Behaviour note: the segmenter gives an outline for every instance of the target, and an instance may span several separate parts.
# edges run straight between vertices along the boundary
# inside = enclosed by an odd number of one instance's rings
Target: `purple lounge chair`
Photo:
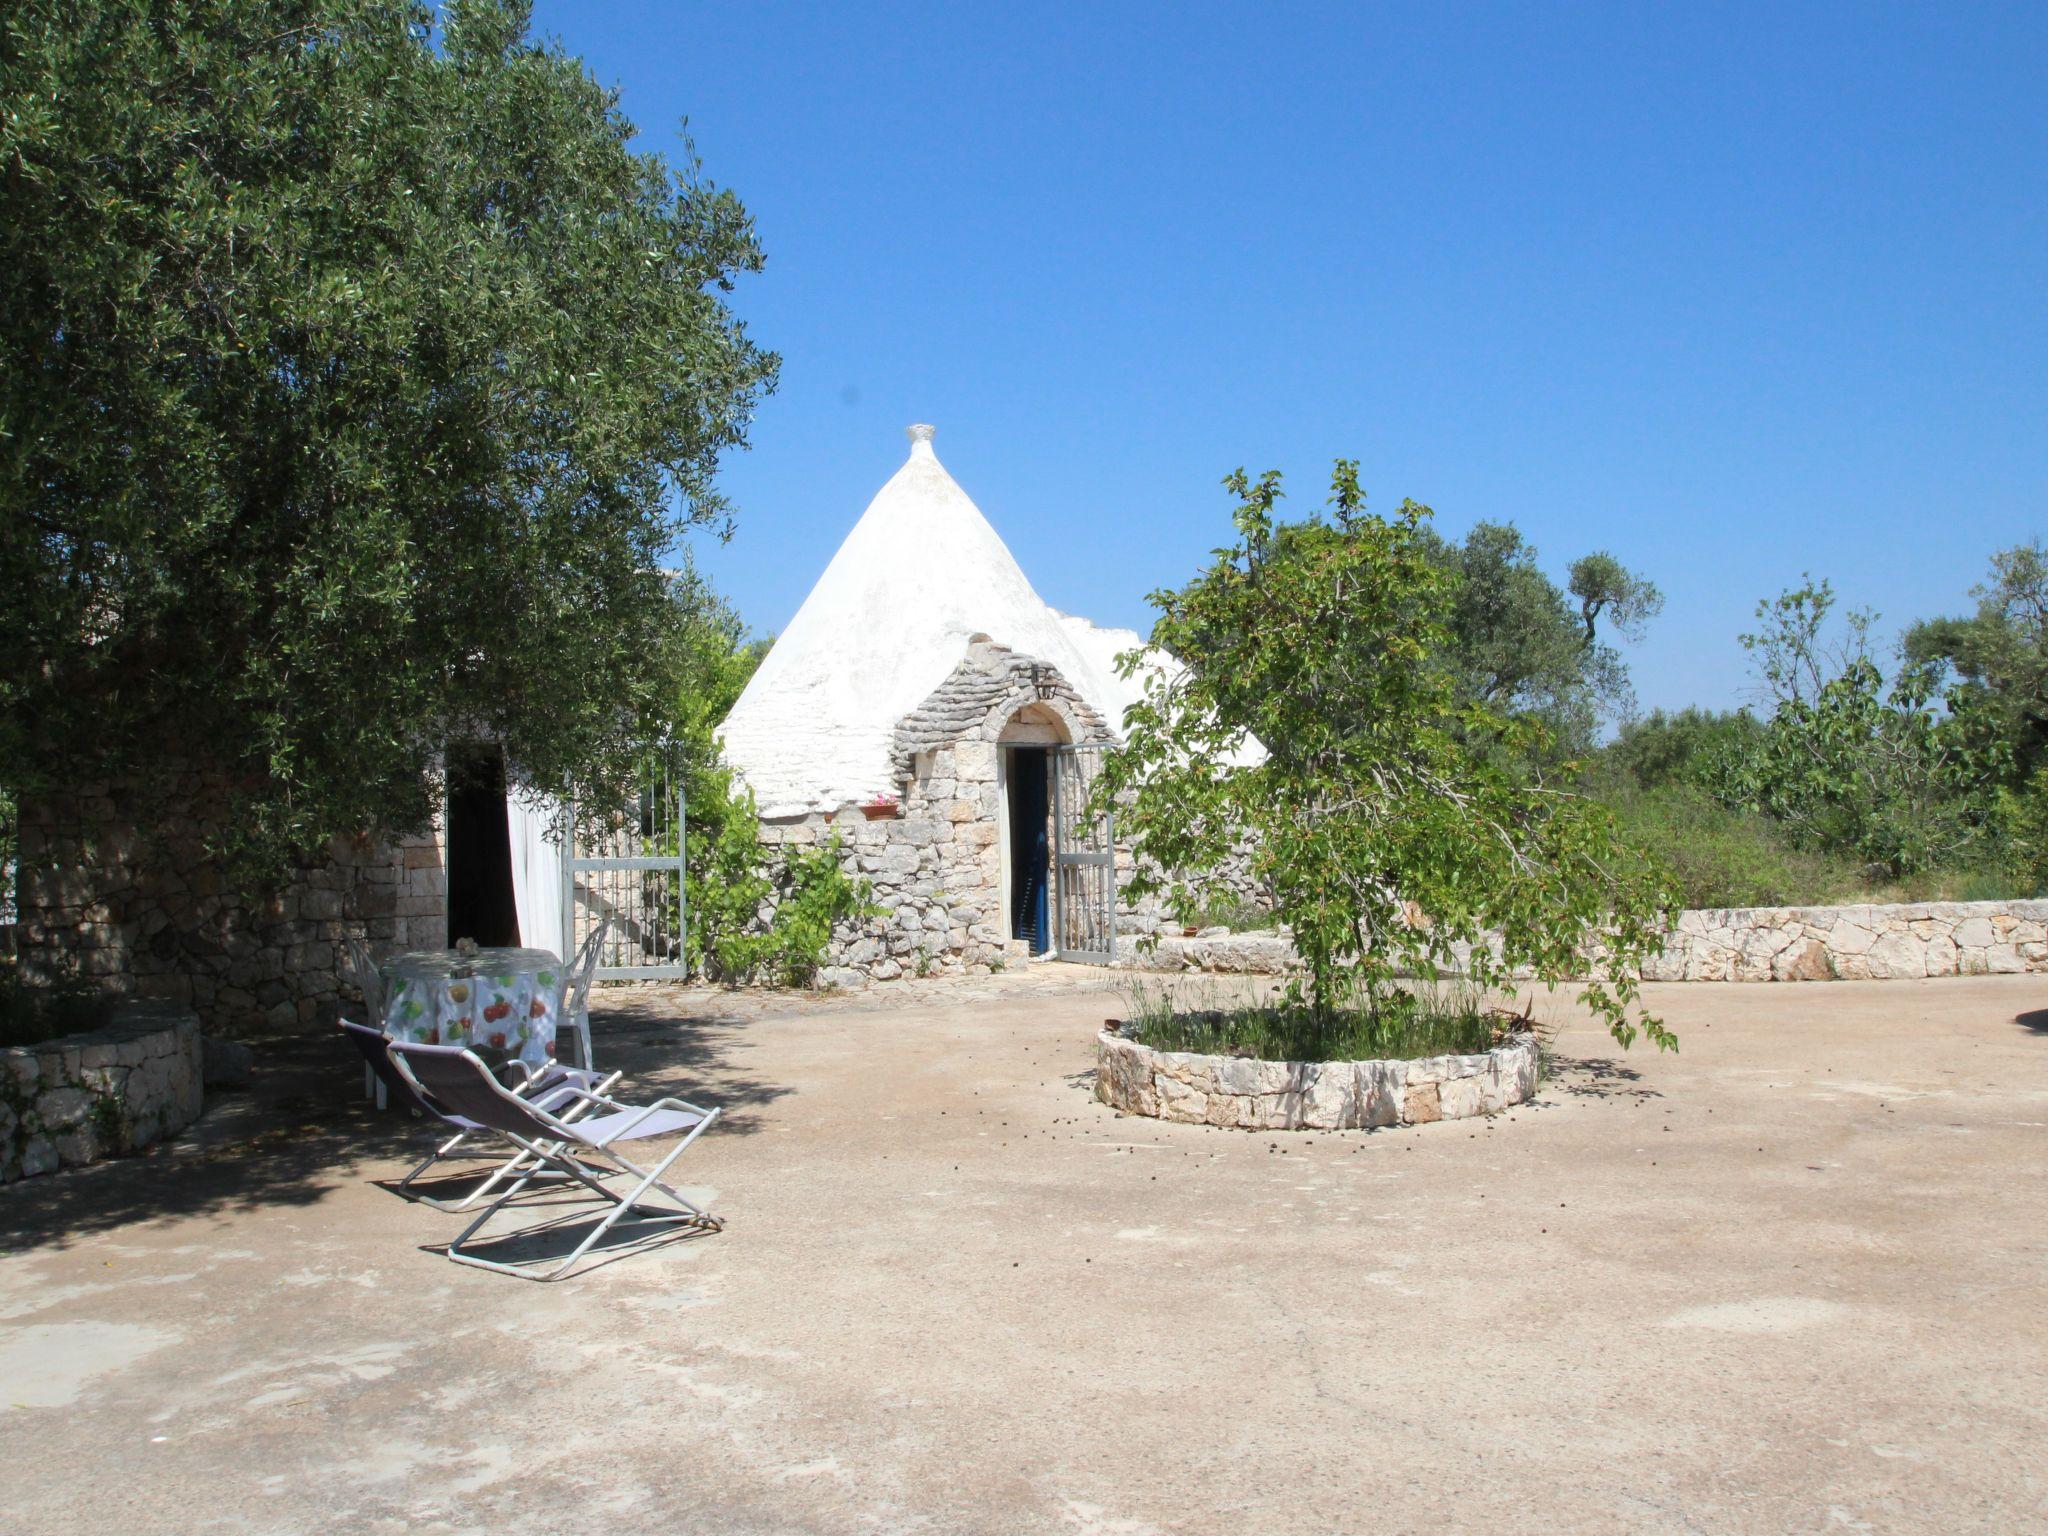
[[[487,1127],[458,1115],[420,1091],[390,1059],[391,1039],[381,1031],[343,1019],[339,1022],[343,1034],[364,1058],[366,1072],[374,1076],[389,1102],[444,1123],[456,1131],[400,1180],[396,1187],[417,1201],[451,1214],[468,1210],[529,1159],[523,1151],[504,1161],[477,1187],[459,1201],[446,1201],[411,1188],[413,1182],[439,1161],[454,1157],[500,1157],[496,1150],[462,1150],[471,1137],[487,1133]],[[586,1112],[590,1106],[571,1092],[609,1093],[621,1075],[551,1065],[527,1076],[515,1092],[574,1118]]]
[[[686,1223],[717,1231],[723,1223],[662,1182],[662,1175],[720,1114],[670,1096],[645,1107],[622,1104],[601,1093],[566,1085],[561,1091],[589,1112],[571,1120],[553,1091],[541,1097],[521,1097],[500,1086],[481,1059],[464,1048],[391,1041],[390,1057],[416,1093],[432,1099],[459,1120],[495,1130],[531,1160],[511,1186],[446,1247],[451,1260],[532,1279],[551,1280],[563,1275],[630,1210],[649,1220]],[[535,1177],[545,1171],[571,1178],[612,1203],[612,1207],[569,1255],[542,1274],[534,1270],[544,1259],[505,1263],[464,1251],[462,1247]],[[673,1137],[681,1139],[650,1168],[642,1168],[617,1150],[624,1143]],[[638,1181],[623,1197],[601,1181],[617,1175]],[[660,1190],[679,1210],[642,1202],[649,1189]]]

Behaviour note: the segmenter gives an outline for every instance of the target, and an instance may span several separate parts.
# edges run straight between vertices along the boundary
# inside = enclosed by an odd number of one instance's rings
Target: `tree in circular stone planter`
[[[1641,1006],[1641,963],[1659,948],[1674,907],[1658,875],[1621,841],[1605,808],[1570,791],[1569,765],[1551,782],[1529,767],[1534,724],[1460,698],[1446,644],[1452,578],[1431,555],[1427,508],[1406,501],[1391,519],[1367,513],[1354,461],[1337,462],[1328,512],[1288,524],[1276,519],[1280,474],[1229,476],[1237,540],[1184,588],[1151,595],[1159,615],[1150,641],[1181,664],[1150,672],[1144,697],[1126,715],[1126,746],[1107,763],[1099,793],[1115,799],[1139,856],[1134,894],[1160,893],[1184,921],[1204,900],[1208,875],[1245,847],[1304,963],[1285,998],[1321,1033],[1392,1042],[1416,1003],[1401,981],[1462,971],[1474,987],[1491,991],[1527,974],[1549,986],[1584,977],[1581,998],[1626,1047],[1641,1034],[1670,1049],[1676,1037]],[[1137,653],[1120,661],[1127,677],[1144,665]]]

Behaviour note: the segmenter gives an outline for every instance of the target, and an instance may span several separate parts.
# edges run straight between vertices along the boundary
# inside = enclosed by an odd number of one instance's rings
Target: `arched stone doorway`
[[[1053,946],[1052,764],[1051,750],[1071,742],[1071,734],[1061,714],[1045,702],[1028,704],[1009,718],[998,737],[998,790],[1002,824],[1001,847],[1002,930],[1006,938],[1025,942],[1031,954],[1042,954]]]

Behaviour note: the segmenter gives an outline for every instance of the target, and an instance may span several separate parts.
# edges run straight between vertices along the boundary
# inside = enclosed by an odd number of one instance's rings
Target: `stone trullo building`
[[[1138,635],[1058,612],[1040,598],[994,529],[934,455],[932,426],[912,426],[909,459],[873,498],[723,724],[725,754],[755,793],[767,839],[812,844],[838,834],[850,864],[871,880],[886,916],[837,941],[824,979],[844,983],[945,970],[979,971],[1036,953],[1102,960],[1118,935],[1151,930],[1154,919],[1119,899],[1118,865],[1127,873],[1131,857],[1082,813],[1092,772],[1142,685],[1116,675],[1114,657],[1143,643]]]

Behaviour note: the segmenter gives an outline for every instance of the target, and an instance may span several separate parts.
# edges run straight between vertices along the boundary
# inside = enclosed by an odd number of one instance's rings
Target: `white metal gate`
[[[614,816],[587,827],[571,805],[563,896],[567,960],[606,918],[613,920],[594,973],[597,979],[682,978],[688,973],[684,939],[687,918],[684,876],[684,805],[680,776],[660,768],[649,773],[636,796]]]
[[[1091,815],[1090,802],[1105,748],[1098,746],[1063,746],[1052,749],[1054,826],[1055,947],[1061,960],[1113,964],[1115,949],[1116,876],[1113,817],[1108,813]]]

